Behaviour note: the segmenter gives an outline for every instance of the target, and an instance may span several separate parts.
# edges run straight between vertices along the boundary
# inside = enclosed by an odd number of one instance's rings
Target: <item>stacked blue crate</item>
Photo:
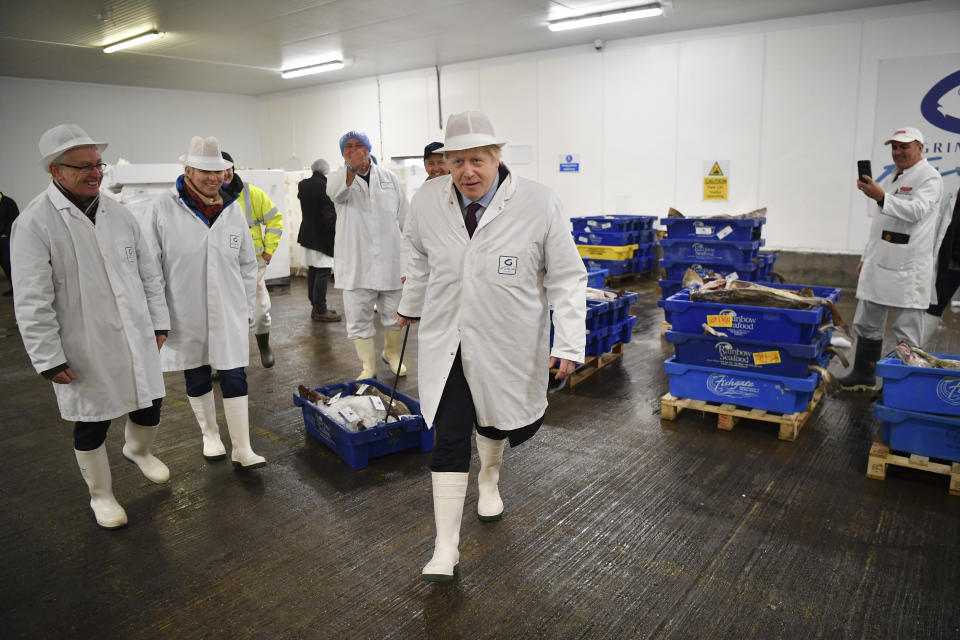
[[[691,301],[688,290],[682,290],[665,300],[664,308],[671,318],[672,330],[665,332],[664,338],[675,346],[675,354],[663,365],[670,378],[670,393],[676,397],[731,404],[784,413],[803,412],[821,382],[819,372],[808,370],[811,365],[826,367],[831,354],[824,349],[829,345],[832,329],[821,331],[820,327],[832,319],[826,307],[804,310]],[[813,286],[814,294],[836,303],[841,293],[840,289]],[[704,334],[704,324],[727,335],[721,337]],[[776,285],[769,286],[797,291],[803,285]]]
[[[652,228],[657,216],[607,215],[572,218],[574,240],[577,245],[585,248],[580,250],[585,266],[589,269],[606,269],[608,277],[642,273],[653,268],[656,262],[654,251],[656,244],[656,231]],[[633,249],[628,249],[633,245],[637,246]]]
[[[631,341],[632,329],[637,320],[637,316],[630,315],[630,306],[638,301],[639,295],[634,292],[620,292],[616,298],[605,299],[601,300],[588,298],[585,302],[586,306],[586,356],[599,356],[612,350],[614,345],[618,343],[627,343]],[[552,348],[554,331],[551,323],[550,332],[550,344]]]
[[[765,218],[734,219],[726,218],[688,218],[668,217],[660,219],[660,223],[666,227],[666,236],[659,241],[664,253],[659,265],[665,270],[664,279],[659,281],[662,295],[658,305],[663,307],[666,299],[680,290],[683,276],[690,267],[702,277],[709,271],[726,275],[735,271],[742,280],[767,282],[766,276],[772,263],[766,256],[776,254],[761,254],[759,249],[765,242],[761,236]],[[669,313],[665,311],[665,320],[670,323]]]
[[[874,406],[874,415],[881,423],[881,440],[895,451],[952,461],[960,461],[960,370],[909,366],[902,363],[894,354],[878,361],[876,374],[883,379],[882,400]],[[958,355],[936,355],[941,359],[960,360]]]

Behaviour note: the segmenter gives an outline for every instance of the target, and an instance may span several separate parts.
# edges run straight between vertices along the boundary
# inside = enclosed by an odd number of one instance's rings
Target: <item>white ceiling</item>
[[[905,0],[674,0],[663,17],[558,33],[546,29],[547,19],[641,3],[649,0],[34,0],[0,0],[0,75],[21,77],[258,95],[312,85],[540,50],[655,34],[899,3]],[[289,80],[280,79],[280,70],[338,57],[350,61],[343,70]],[[103,54],[103,45],[155,28],[167,33],[162,39],[123,53]]]

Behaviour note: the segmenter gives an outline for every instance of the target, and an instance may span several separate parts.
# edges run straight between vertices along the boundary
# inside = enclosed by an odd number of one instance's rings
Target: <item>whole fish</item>
[[[400,416],[412,414],[406,404],[394,396],[392,408],[389,415],[399,419]],[[390,397],[372,385],[368,385],[359,395],[364,395],[375,396],[380,398],[385,408],[390,404]]]
[[[754,219],[765,218],[766,216],[767,209],[764,207],[746,213],[737,215],[719,214],[707,216],[703,216],[704,218],[727,219]],[[677,218],[687,218],[681,212],[671,207],[668,211],[668,217]]]
[[[840,386],[839,382],[834,375],[827,370],[827,369],[815,364],[808,365],[808,370],[820,373],[824,381],[825,387],[827,391],[830,395],[835,395],[840,390]]]
[[[936,368],[956,370],[960,370],[960,360],[943,359],[929,354],[918,347],[912,347],[905,342],[901,341],[896,346],[894,351],[898,358],[907,366]]]
[[[835,304],[829,299],[766,286],[758,283],[739,280],[732,281],[720,279],[705,283],[692,289],[689,294],[689,299],[695,301],[780,308],[810,310],[825,306],[831,311],[834,326],[845,334],[849,335],[846,327]],[[692,269],[687,269],[683,282],[695,285],[697,280],[703,281]]]

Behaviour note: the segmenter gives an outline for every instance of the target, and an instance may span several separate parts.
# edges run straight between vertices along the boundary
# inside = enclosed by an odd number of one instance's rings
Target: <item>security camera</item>
[[[600,39],[596,39],[593,43],[594,47],[596,51],[602,51],[604,46],[604,41]]]

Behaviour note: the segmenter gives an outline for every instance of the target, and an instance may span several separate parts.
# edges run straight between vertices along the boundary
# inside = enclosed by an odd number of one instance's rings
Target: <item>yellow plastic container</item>
[[[579,245],[578,243],[577,248],[581,257],[590,258],[600,260],[623,260],[632,258],[639,245],[634,244],[619,246],[587,245]]]

